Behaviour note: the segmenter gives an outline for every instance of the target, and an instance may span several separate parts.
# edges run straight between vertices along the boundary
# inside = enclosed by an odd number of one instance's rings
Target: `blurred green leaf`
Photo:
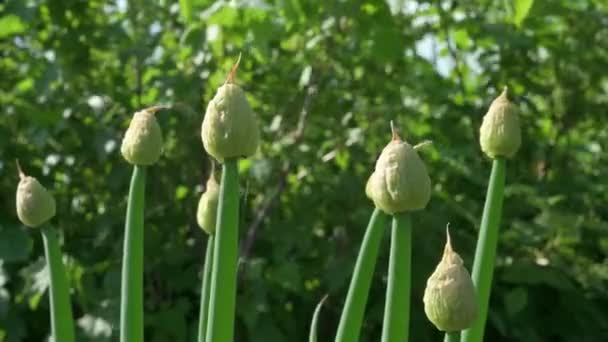
[[[513,0],[514,2],[514,9],[513,22],[514,22],[516,26],[520,27],[527,16],[534,3],[534,0]]]
[[[25,31],[27,27],[25,23],[21,19],[21,18],[15,15],[10,14],[0,17],[0,39],[8,37],[8,36],[21,33]]]

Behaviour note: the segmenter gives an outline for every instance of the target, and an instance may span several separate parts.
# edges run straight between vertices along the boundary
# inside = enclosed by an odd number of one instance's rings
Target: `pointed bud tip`
[[[162,110],[169,109],[169,106],[163,105],[155,105],[141,110],[142,112],[146,112],[150,114],[154,114],[159,111]]]
[[[508,94],[508,86],[504,86],[502,91],[498,97],[498,99],[505,100],[505,101],[509,101]]]
[[[391,119],[390,124],[392,135],[392,140],[393,142],[398,141],[396,142],[401,141],[401,137],[399,135],[398,131],[394,125],[393,119],[392,121]]]
[[[225,84],[231,83],[235,83],[236,79],[236,73],[239,67],[241,59],[242,54],[240,52],[238,58],[238,59],[232,68],[225,82]]]
[[[26,176],[21,167],[20,163],[18,159],[16,159],[16,164],[18,171],[18,172],[20,179],[24,179]]]
[[[447,226],[446,227],[446,242],[444,250],[444,255],[448,255],[449,254],[454,253],[453,250],[451,243],[451,238],[449,228],[450,223],[448,222]]]

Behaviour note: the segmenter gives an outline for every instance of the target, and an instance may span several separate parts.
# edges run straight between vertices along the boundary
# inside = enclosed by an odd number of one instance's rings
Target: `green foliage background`
[[[14,159],[51,189],[58,200],[58,216],[51,222],[62,229],[80,341],[117,341],[120,265],[126,197],[131,168],[119,155],[120,140],[134,111],[160,102],[173,108],[158,115],[165,136],[164,155],[148,176],[145,249],[146,341],[194,341],[205,235],[195,224],[195,208],[210,166],[199,136],[204,109],[240,52],[244,55],[238,77],[261,119],[263,143],[257,156],[240,164],[242,180],[242,241],[251,231],[252,223],[259,220],[251,248],[242,261],[237,316],[237,341],[305,341],[314,306],[326,292],[330,297],[320,316],[320,341],[332,340],[351,272],[372,205],[364,196],[364,184],[380,151],[390,138],[389,120],[394,119],[410,143],[431,139],[435,146],[422,154],[434,183],[431,204],[414,217],[412,341],[439,341],[441,336],[425,318],[421,300],[426,280],[441,256],[446,224],[450,221],[454,244],[470,269],[491,164],[478,147],[478,127],[490,102],[506,84],[521,110],[524,146],[508,166],[506,198],[487,336],[488,341],[603,341],[608,334],[608,167],[608,73],[608,5],[604,0],[408,1],[348,1],[260,0],[217,2],[202,0],[162,1],[7,0],[0,9],[0,341],[42,341],[49,332],[47,285],[40,233],[22,226],[15,215],[14,197],[18,179]],[[385,239],[370,299],[362,341],[378,341],[384,300],[388,245]]]

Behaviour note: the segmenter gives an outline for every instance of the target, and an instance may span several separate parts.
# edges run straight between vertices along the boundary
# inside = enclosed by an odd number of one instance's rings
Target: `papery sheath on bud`
[[[491,158],[503,157],[510,158],[516,153],[521,144],[521,130],[516,106],[510,102],[507,96],[507,88],[505,87],[503,91],[492,103],[488,111],[484,117],[480,130],[480,143],[482,151]]]
[[[16,196],[16,204],[17,214],[21,222],[25,225],[33,228],[38,227],[52,218],[56,212],[56,205],[55,200],[45,187],[40,184],[36,178],[25,175],[17,162],[19,171],[20,181],[18,185]]]
[[[475,290],[470,274],[464,266],[461,258],[452,248],[448,231],[443,257],[433,273],[428,280],[423,299],[424,303],[424,309],[428,319],[441,331],[450,332],[455,332],[467,329],[471,326],[477,315],[478,309]]]
[[[258,119],[249,104],[242,88],[233,82],[239,64],[238,60],[230,73],[225,84],[220,87],[212,100],[208,104],[202,125],[201,136],[205,150],[212,156],[220,162],[230,158],[248,157],[254,154],[258,148],[259,138]]]
[[[135,113],[124,136],[121,147],[121,152],[126,161],[134,165],[148,166],[157,162],[161,155],[163,142],[161,130],[155,116],[156,112],[165,107],[155,106],[140,111]]]
[[[378,208],[389,214],[422,209],[427,205],[431,194],[431,182],[426,167],[413,147],[398,136],[395,130],[393,130],[393,139],[383,150],[378,159],[375,168],[366,185],[366,194]]]

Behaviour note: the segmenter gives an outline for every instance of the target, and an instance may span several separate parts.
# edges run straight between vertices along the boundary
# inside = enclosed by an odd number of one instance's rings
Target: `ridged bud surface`
[[[366,187],[366,194],[378,208],[389,214],[422,209],[427,205],[431,194],[431,182],[426,167],[413,147],[400,139],[395,135],[394,139],[384,148],[376,163],[375,169],[368,181]]]
[[[154,113],[161,108],[154,107],[152,108],[143,110],[135,113],[124,136],[121,147],[121,152],[126,161],[134,165],[139,165],[146,166],[154,164],[159,160],[162,150],[162,146],[163,142],[161,130]]]
[[[205,192],[202,194],[198,204],[197,213],[197,223],[203,230],[209,234],[214,234],[215,230],[217,211],[219,196],[219,185],[213,173],[212,173],[207,182]]]
[[[26,226],[34,228],[39,226],[51,219],[56,214],[56,205],[55,200],[51,194],[35,178],[21,174],[21,178],[17,189],[16,198],[16,202],[17,214],[21,222]]]
[[[247,157],[252,155],[257,151],[259,140],[258,121],[256,116],[249,104],[243,91],[238,85],[228,82],[220,87],[212,100],[208,104],[202,125],[201,136],[205,150],[218,161],[222,162],[226,159],[232,158]]]
[[[501,94],[492,103],[488,111],[484,117],[480,130],[480,143],[482,151],[491,158],[503,157],[510,158],[517,152],[521,144],[521,130],[518,116],[517,109],[507,98],[507,88],[505,88]]]
[[[453,251],[448,232],[448,238],[442,259],[438,265],[434,272],[428,280],[423,299],[424,303],[424,309],[428,319],[441,331],[450,332],[455,332],[467,329],[471,326],[477,315],[478,310],[474,286],[470,275],[466,268],[463,266],[463,262],[459,255]]]

